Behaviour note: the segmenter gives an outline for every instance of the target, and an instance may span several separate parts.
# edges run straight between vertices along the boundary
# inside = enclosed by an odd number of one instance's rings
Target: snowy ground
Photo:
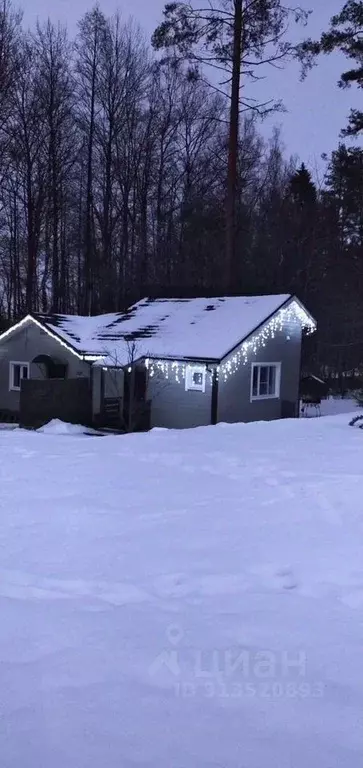
[[[0,765],[9,768],[361,768],[363,745],[363,513],[362,496],[363,432],[349,427],[345,416],[205,428],[181,432],[156,431],[140,436],[94,438],[81,436],[28,433],[18,430],[0,433],[0,612]]]

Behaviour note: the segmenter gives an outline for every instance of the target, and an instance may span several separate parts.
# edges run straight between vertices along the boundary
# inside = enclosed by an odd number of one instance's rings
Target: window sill
[[[277,395],[268,395],[252,396],[251,398],[251,402],[265,400],[272,400],[274,399],[279,400],[280,398],[280,396],[276,394]]]

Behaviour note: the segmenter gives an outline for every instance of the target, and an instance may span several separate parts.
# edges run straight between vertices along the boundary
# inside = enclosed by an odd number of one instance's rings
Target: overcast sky
[[[320,159],[322,152],[330,152],[337,146],[339,139],[339,131],[344,126],[351,106],[358,106],[359,98],[354,88],[344,91],[337,88],[337,80],[346,63],[344,57],[337,55],[322,58],[303,84],[299,80],[299,68],[297,64],[290,64],[282,71],[269,70],[267,78],[257,86],[258,96],[262,101],[272,97],[282,99],[287,109],[287,113],[273,116],[263,123],[262,132],[268,137],[274,124],[281,124],[286,151],[297,156],[310,167],[313,173],[317,167],[321,173],[324,166]],[[24,20],[27,25],[34,25],[37,18],[43,20],[50,16],[52,20],[66,23],[71,33],[75,33],[77,20],[93,5],[92,0],[23,0]],[[161,19],[165,0],[100,0],[99,5],[106,15],[113,14],[118,7],[126,18],[131,15],[141,26],[149,38],[156,25]],[[313,11],[306,28],[296,30],[294,25],[293,34],[301,37],[308,36],[314,37],[327,28],[330,17],[341,9],[344,0],[301,0],[295,4]]]

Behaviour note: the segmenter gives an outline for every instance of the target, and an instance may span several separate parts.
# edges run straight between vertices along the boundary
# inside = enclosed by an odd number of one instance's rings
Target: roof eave
[[[295,294],[294,294],[290,296],[290,301],[295,301],[308,317],[311,322],[315,325],[315,330],[317,327],[317,322],[313,315],[309,312],[305,306]]]
[[[19,321],[13,325],[3,333],[0,336],[0,345],[4,339],[16,333],[18,329],[24,326],[30,321],[43,330],[55,341],[77,357],[78,359],[83,360],[88,353],[85,353],[76,349],[71,343],[65,341],[57,332],[50,328],[41,320],[31,313],[28,313]]]
[[[244,342],[259,330],[263,326],[279,311],[283,308],[288,305],[293,298],[294,297],[290,294],[288,298],[281,303],[276,309],[267,316],[258,324],[247,334],[241,338],[238,342],[223,355],[219,362],[221,363],[225,358],[230,356],[236,350],[240,347],[243,342]]]
[[[243,344],[246,341],[263,327],[267,323],[273,318],[275,314],[286,307],[291,303],[295,301],[299,306],[306,314],[310,321],[314,324],[316,329],[317,324],[315,319],[308,311],[300,300],[294,294],[290,294],[282,303],[261,322],[251,331],[248,334],[241,338],[239,342],[232,347],[229,351],[225,353],[219,362],[221,363]]]
[[[78,350],[71,342],[65,341],[63,337],[55,331],[53,327],[49,328],[47,323],[41,320],[31,313],[30,312],[29,316],[38,327],[42,328],[46,333],[62,346],[63,346],[80,359],[84,361],[84,355],[88,353]]]

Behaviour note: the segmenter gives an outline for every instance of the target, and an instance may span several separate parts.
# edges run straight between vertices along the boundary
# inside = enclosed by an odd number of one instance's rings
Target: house
[[[136,429],[155,427],[183,428],[226,422],[244,422],[298,416],[301,345],[303,331],[310,333],[316,329],[316,322],[297,298],[291,295],[268,296],[177,299],[143,299],[125,312],[89,317],[62,315],[28,315],[0,336],[0,411],[4,417],[20,418],[24,424],[35,425],[56,416],[65,420]]]

